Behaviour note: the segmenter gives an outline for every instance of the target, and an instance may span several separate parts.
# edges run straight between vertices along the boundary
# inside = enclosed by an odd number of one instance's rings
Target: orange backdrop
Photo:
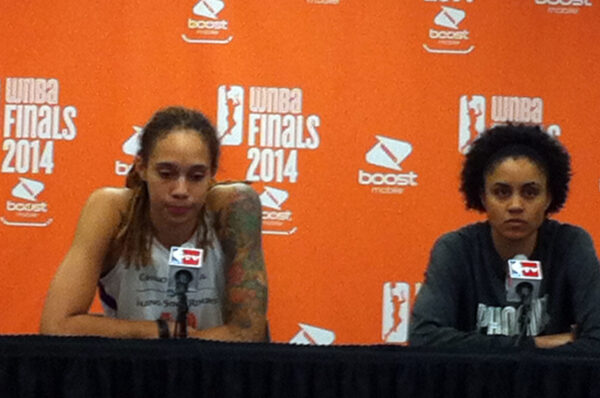
[[[90,2],[33,0],[7,3],[0,14],[0,116],[3,142],[0,199],[0,232],[2,239],[0,294],[0,333],[36,333],[47,285],[71,242],[79,212],[87,196],[98,186],[122,185],[135,148],[135,134],[156,109],[173,103],[201,109],[213,120],[223,138],[224,150],[219,179],[251,179],[263,203],[264,243],[270,286],[269,316],[274,340],[326,344],[405,342],[409,308],[423,276],[432,242],[442,233],[483,217],[466,211],[457,187],[463,151],[483,127],[508,121],[542,123],[568,147],[573,159],[574,177],[567,206],[556,218],[583,226],[600,242],[600,222],[596,217],[600,196],[596,128],[600,97],[599,5],[589,0],[392,0],[370,1],[330,0],[213,0]]]

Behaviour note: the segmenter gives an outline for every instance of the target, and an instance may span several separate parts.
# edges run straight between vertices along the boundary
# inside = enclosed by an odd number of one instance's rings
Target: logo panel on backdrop
[[[510,123],[523,123],[544,124],[544,102],[542,98],[538,97],[516,96],[493,95],[488,99],[483,95],[461,95],[459,101],[458,151],[464,154],[469,150],[472,143],[486,128],[496,125]],[[561,136],[561,127],[557,124],[550,124],[545,127],[548,133],[556,137]],[[490,111],[487,115],[487,104],[490,104]]]
[[[38,201],[37,198],[45,188],[45,184],[43,182],[22,177],[19,177],[19,181],[13,188],[11,193],[14,198],[13,200],[7,200],[5,210],[7,212],[6,216],[0,217],[0,220],[6,225],[17,226],[44,227],[50,225],[53,219],[48,216],[49,207],[47,202],[43,201]]]
[[[547,13],[560,14],[578,14],[580,10],[584,10],[588,7],[592,7],[593,5],[591,0],[534,0],[535,4],[539,6],[546,6]]]
[[[234,146],[241,145],[243,141],[244,115],[244,89],[240,86],[223,86],[218,87],[218,100],[217,127],[222,146]]]
[[[195,2],[191,10],[192,15],[188,16],[187,20],[185,33],[181,35],[183,40],[188,43],[195,44],[228,44],[233,38],[231,32],[230,21],[223,16],[227,11],[223,12],[226,8],[226,3],[221,0],[200,0]]]
[[[300,175],[299,158],[301,153],[316,150],[320,145],[320,135],[321,119],[319,115],[313,113],[307,114],[304,109],[304,93],[301,87],[274,87],[227,85],[220,85],[217,94],[217,130],[223,146],[241,146],[247,148],[247,158],[249,162],[243,179],[248,181],[267,184],[260,196],[263,207],[264,234],[290,235],[296,232],[297,226],[291,225],[292,211],[281,207],[289,196],[286,185],[298,183]]]
[[[414,187],[418,185],[416,180],[418,176],[414,171],[410,171],[401,173],[396,173],[402,170],[401,164],[412,152],[412,144],[393,138],[380,135],[375,136],[377,142],[367,152],[365,156],[366,162],[371,165],[386,168],[396,172],[386,173],[367,171],[360,169],[358,171],[358,183],[361,185],[371,186],[371,193],[384,194],[399,194],[403,193],[406,187]]]
[[[312,345],[332,345],[334,342],[336,337],[335,332],[330,330],[319,327],[301,323],[299,323],[300,330],[294,336],[289,342],[293,344]]]
[[[289,196],[288,192],[284,190],[268,186],[264,186],[264,190],[260,195],[260,200],[263,207],[262,215],[263,225],[263,234],[280,235],[290,235],[296,232],[297,227],[292,225],[293,215],[292,211],[283,209],[283,205],[287,200]]]
[[[469,150],[472,143],[486,128],[485,118],[486,100],[484,96],[478,95],[464,95],[460,97],[459,114],[459,139],[458,148],[460,152],[464,154]]]
[[[417,295],[423,283],[418,282],[413,285],[412,290],[409,283],[401,281],[399,282],[385,282],[383,286],[382,309],[382,317],[381,340],[386,343],[399,344],[404,344],[408,343],[409,331],[411,302]]]
[[[129,172],[133,164],[133,157],[138,153],[140,146],[140,140],[143,129],[142,127],[135,125],[131,128],[133,128],[133,134],[126,139],[123,143],[121,148],[124,154],[131,157],[129,162],[123,162],[119,160],[115,160],[115,174],[121,176],[126,176]]]
[[[408,329],[410,313],[410,287],[408,283],[402,282],[386,282],[383,287],[382,324],[382,340],[387,343],[406,343],[408,340]]]
[[[29,78],[17,77],[8,77],[5,81],[3,116],[2,148],[4,152],[1,169],[2,174],[16,174],[21,176],[11,191],[13,199],[7,200],[4,214],[0,219],[4,225],[20,227],[44,227],[50,225],[52,219],[48,213],[50,208],[47,202],[37,202],[37,196],[45,189],[46,184],[38,179],[55,173],[55,154],[59,143],[73,141],[77,136],[77,128],[75,122],[78,112],[74,105],[61,105],[60,100],[60,83],[57,79],[34,77]]]
[[[429,29],[423,47],[427,52],[437,54],[452,54],[463,55],[471,53],[475,47],[472,39],[467,16],[467,11],[461,8],[452,7],[445,5],[441,5],[434,15],[432,20],[433,24]],[[424,0],[427,2],[432,2],[436,0]],[[447,1],[438,1],[447,3]],[[473,1],[467,1],[468,4]],[[452,4],[457,3],[455,0]]]

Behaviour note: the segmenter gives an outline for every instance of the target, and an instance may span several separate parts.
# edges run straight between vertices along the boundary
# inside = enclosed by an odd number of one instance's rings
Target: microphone
[[[540,286],[542,279],[542,273],[541,262],[527,259],[525,255],[520,254],[508,260],[508,270],[506,280],[507,301],[512,302],[519,302],[521,305],[521,314],[519,318],[520,330],[519,336],[515,345],[520,346],[524,339],[527,333],[531,319],[531,303],[533,297],[539,297]]]
[[[199,271],[202,265],[203,249],[188,248],[175,246],[171,248],[169,259],[169,274],[168,291],[174,293],[178,300],[175,328],[173,335],[177,338],[187,338],[187,317],[188,311],[187,290],[198,290],[199,275]]]
[[[513,258],[508,260],[508,270],[506,280],[507,301],[512,302],[518,302],[528,304],[531,302],[532,297],[538,297],[542,279],[542,273],[541,262],[530,260],[529,261],[525,255],[519,254]]]
[[[175,278],[175,294],[187,293],[189,283],[193,280],[192,273],[188,270],[182,269],[177,271],[176,271],[174,276]]]

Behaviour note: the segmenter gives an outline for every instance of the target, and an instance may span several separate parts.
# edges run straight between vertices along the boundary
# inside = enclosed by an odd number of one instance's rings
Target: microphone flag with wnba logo
[[[185,270],[190,272],[192,279],[188,286],[188,290],[193,291],[198,290],[199,282],[199,271],[202,266],[203,256],[203,251],[202,249],[173,246],[170,251],[168,266],[169,264],[169,270],[168,289],[170,290],[175,288],[175,275],[178,271]]]
[[[526,259],[524,255],[519,255],[514,258],[508,260],[508,271],[506,281],[507,301],[513,302],[517,302],[521,301],[521,296],[519,292],[521,285],[527,285],[531,287],[531,297],[535,298],[539,297],[540,286],[542,279],[542,273],[541,262]]]

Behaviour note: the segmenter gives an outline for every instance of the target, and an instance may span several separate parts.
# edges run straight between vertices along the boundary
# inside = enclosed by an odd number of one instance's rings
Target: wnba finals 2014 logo
[[[226,4],[224,0],[195,0],[191,10],[192,15],[188,16],[186,23],[186,32],[182,34],[182,38],[185,42],[195,44],[227,44],[234,38],[230,31],[230,21],[226,19],[227,9]]]

